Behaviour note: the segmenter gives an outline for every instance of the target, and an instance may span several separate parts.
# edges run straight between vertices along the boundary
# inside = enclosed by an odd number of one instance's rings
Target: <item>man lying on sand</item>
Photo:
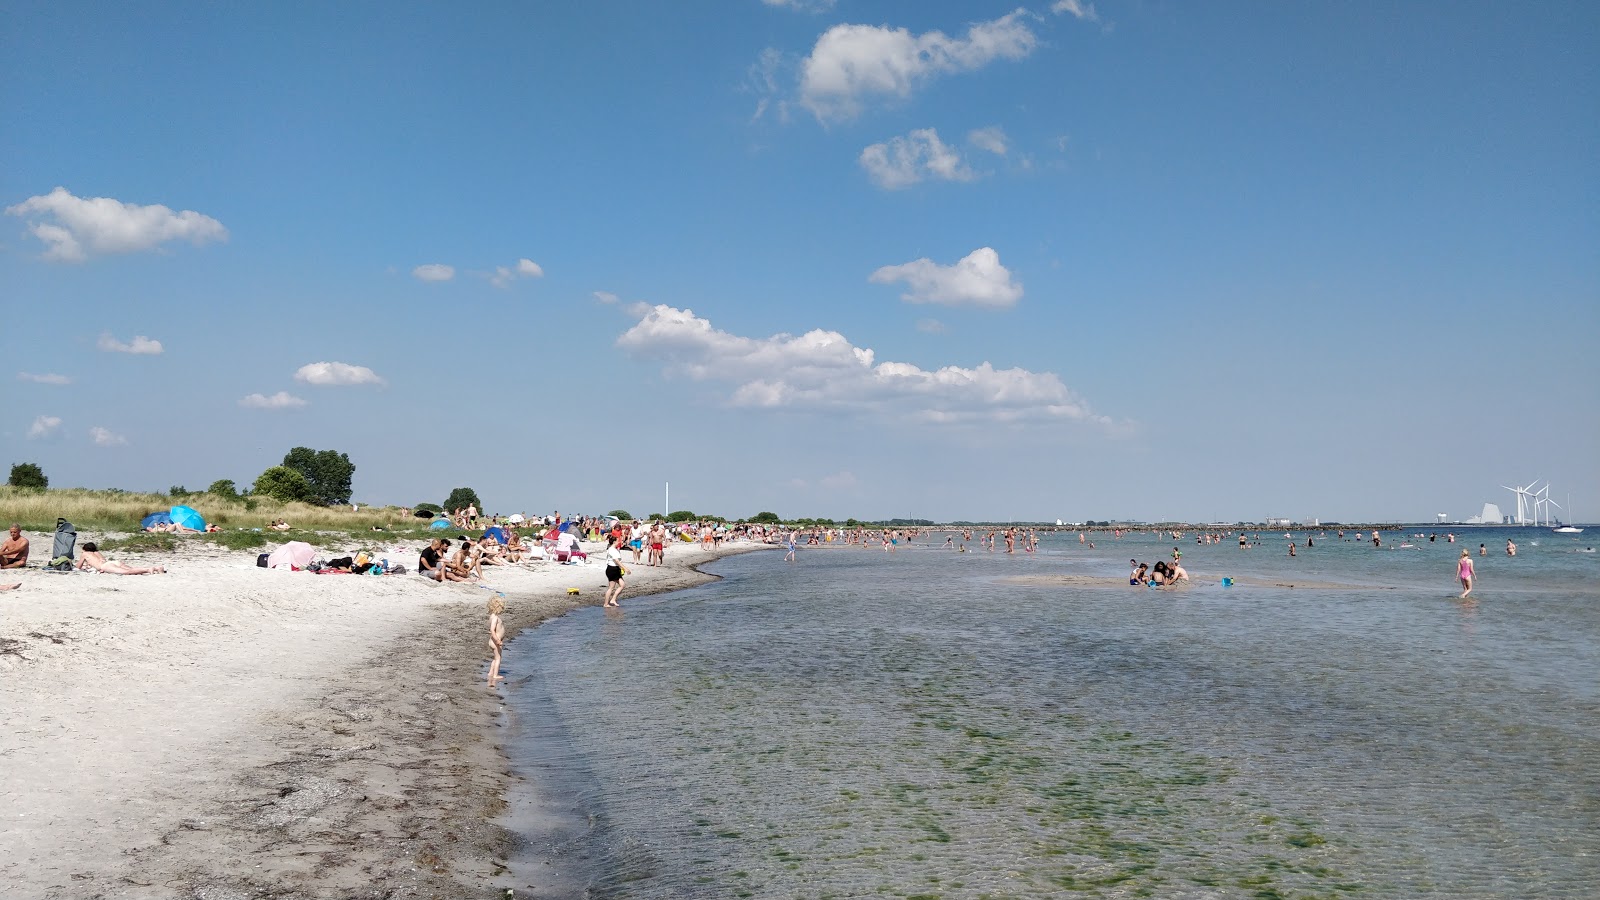
[[[80,570],[92,570],[104,574],[127,575],[138,575],[167,572],[164,567],[134,567],[106,560],[93,541],[84,544],[82,556],[77,564]]]
[[[8,537],[4,542],[0,542],[0,569],[20,569],[26,566],[30,548],[28,540],[21,535],[20,524],[13,523],[10,527]]]

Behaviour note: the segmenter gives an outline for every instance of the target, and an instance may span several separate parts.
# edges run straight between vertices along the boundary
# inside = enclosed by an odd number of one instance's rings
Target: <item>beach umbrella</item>
[[[156,512],[148,515],[141,519],[140,525],[141,529],[147,529],[155,525],[165,525],[170,524],[172,520],[168,513],[164,512]]]
[[[315,550],[309,543],[298,541],[291,541],[273,551],[268,558],[268,568],[295,566],[303,569],[314,559]]]
[[[447,529],[452,527],[452,523],[447,519],[437,519],[431,523],[429,527],[430,529],[439,530]]]
[[[170,521],[182,527],[192,529],[196,531],[204,531],[206,527],[206,520],[195,510],[186,506],[173,506],[169,511]]]
[[[523,516],[520,514],[512,514],[508,519],[508,524],[521,524],[525,521]]]

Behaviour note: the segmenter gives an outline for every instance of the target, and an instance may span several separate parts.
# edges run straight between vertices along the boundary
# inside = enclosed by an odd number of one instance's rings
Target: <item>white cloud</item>
[[[867,146],[860,155],[859,162],[878,186],[888,190],[905,188],[929,178],[951,181],[968,181],[976,177],[958,152],[941,141],[934,128],[914,130],[904,137],[896,137],[887,142]]]
[[[760,0],[764,5],[777,8],[787,8],[805,12],[819,13],[831,10],[835,4],[837,0]]]
[[[384,385],[386,381],[369,368],[337,362],[318,362],[305,365],[298,369],[293,376],[296,381],[309,384],[322,386],[375,385]]]
[[[865,100],[874,96],[904,98],[939,74],[977,70],[997,59],[1021,59],[1032,53],[1038,39],[1024,20],[1030,15],[1020,8],[1004,17],[971,25],[964,37],[953,38],[935,30],[917,36],[905,29],[882,26],[843,24],[834,26],[820,36],[809,55],[801,62],[800,101],[821,122],[847,120],[861,113]]]
[[[130,342],[124,343],[118,340],[110,332],[103,332],[97,342],[97,348],[102,351],[111,352],[117,352],[142,355],[157,355],[165,352],[161,342],[142,335],[135,336]]]
[[[281,409],[296,408],[306,406],[309,401],[282,391],[269,396],[258,393],[252,393],[242,398],[239,402],[242,407],[264,409]]]
[[[668,374],[682,374],[694,380],[727,384],[729,405],[740,407],[804,409],[828,413],[850,413],[931,423],[1046,421],[1087,421],[1109,425],[1109,421],[1094,414],[1054,373],[995,368],[986,362],[972,368],[949,366],[930,371],[902,362],[876,362],[873,350],[855,347],[838,332],[815,330],[797,337],[783,333],[766,338],[748,338],[720,331],[688,310],[659,305],[637,309],[641,320],[618,338],[617,345],[634,356],[662,361]]]
[[[991,126],[985,128],[972,130],[968,135],[968,142],[977,147],[997,155],[1005,156],[1008,151],[1008,138],[1003,129],[998,126]]]
[[[94,443],[99,446],[115,446],[124,445],[128,442],[125,437],[100,426],[96,426],[89,429],[89,434]]]
[[[496,267],[494,274],[490,276],[491,283],[497,287],[506,287],[515,279],[524,277],[533,278],[543,277],[544,273],[542,267],[527,258],[521,258],[514,267],[500,266]]]
[[[37,439],[51,436],[57,432],[62,423],[62,419],[54,416],[40,415],[32,422],[27,434],[28,439]]]
[[[594,291],[592,295],[598,302],[609,305],[613,305],[618,303],[621,299],[616,294],[605,291]]]
[[[227,241],[228,231],[218,220],[191,210],[176,212],[163,205],[143,205],[124,203],[109,197],[79,198],[60,186],[48,194],[33,197],[5,209],[6,214],[29,218],[29,230],[48,246],[43,258],[64,262],[82,262],[90,256],[126,253],[148,250],[172,240],[186,240],[197,246],[213,241]],[[54,221],[37,221],[34,216],[48,217]]]
[[[868,279],[873,283],[906,282],[910,289],[900,297],[910,303],[929,303],[954,306],[974,306],[990,308],[1006,308],[1014,305],[1023,294],[1023,287],[1000,262],[996,250],[984,246],[950,266],[941,266],[926,258],[899,265],[885,266],[875,271]]]
[[[944,333],[947,329],[944,323],[938,320],[929,318],[926,318],[917,320],[915,327],[917,331],[930,334],[937,334]]]
[[[37,374],[25,372],[18,372],[19,380],[52,385],[68,385],[72,383],[72,379],[68,376],[57,374]]]
[[[822,487],[836,490],[854,488],[858,483],[858,479],[852,472],[845,470],[821,478],[818,483]]]
[[[412,271],[413,276],[419,280],[426,282],[441,282],[451,280],[455,274],[455,267],[445,264],[426,264],[415,267]]]
[[[1069,14],[1081,21],[1099,22],[1099,16],[1092,3],[1085,3],[1080,0],[1056,0],[1051,7],[1051,11],[1057,15]]]

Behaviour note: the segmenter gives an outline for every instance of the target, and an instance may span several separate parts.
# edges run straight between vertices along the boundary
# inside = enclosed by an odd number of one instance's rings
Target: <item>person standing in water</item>
[[[1516,545],[1509,539],[1507,539],[1506,546],[1506,552],[1509,557],[1513,557],[1516,555],[1517,549]]]
[[[1463,590],[1459,597],[1466,598],[1471,592],[1475,575],[1474,563],[1468,550],[1462,549],[1458,564],[1458,578],[1462,585]]]
[[[492,656],[487,677],[487,686],[493,688],[503,677],[499,675],[504,637],[504,629],[502,614],[506,609],[504,599],[496,595],[488,601],[488,612],[489,646]]]

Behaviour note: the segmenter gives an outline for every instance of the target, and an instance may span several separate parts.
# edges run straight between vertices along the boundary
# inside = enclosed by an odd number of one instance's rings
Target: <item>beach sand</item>
[[[171,574],[140,576],[48,573],[33,569],[0,577],[24,587],[0,594],[0,811],[0,881],[7,896],[47,898],[478,898],[513,885],[502,866],[516,839],[495,824],[510,777],[500,745],[501,701],[486,685],[486,602],[494,593],[476,585],[439,585],[414,576],[324,576],[256,568],[255,554],[194,544],[177,554],[119,560],[167,565]],[[507,594],[507,635],[602,598],[604,565],[566,566],[548,563],[487,569],[483,584]],[[692,566],[763,545],[735,544],[713,552],[677,542],[663,567],[630,566],[624,598],[709,581]],[[402,542],[407,567],[416,565],[415,540]],[[31,535],[35,547],[48,547],[50,535]]]

